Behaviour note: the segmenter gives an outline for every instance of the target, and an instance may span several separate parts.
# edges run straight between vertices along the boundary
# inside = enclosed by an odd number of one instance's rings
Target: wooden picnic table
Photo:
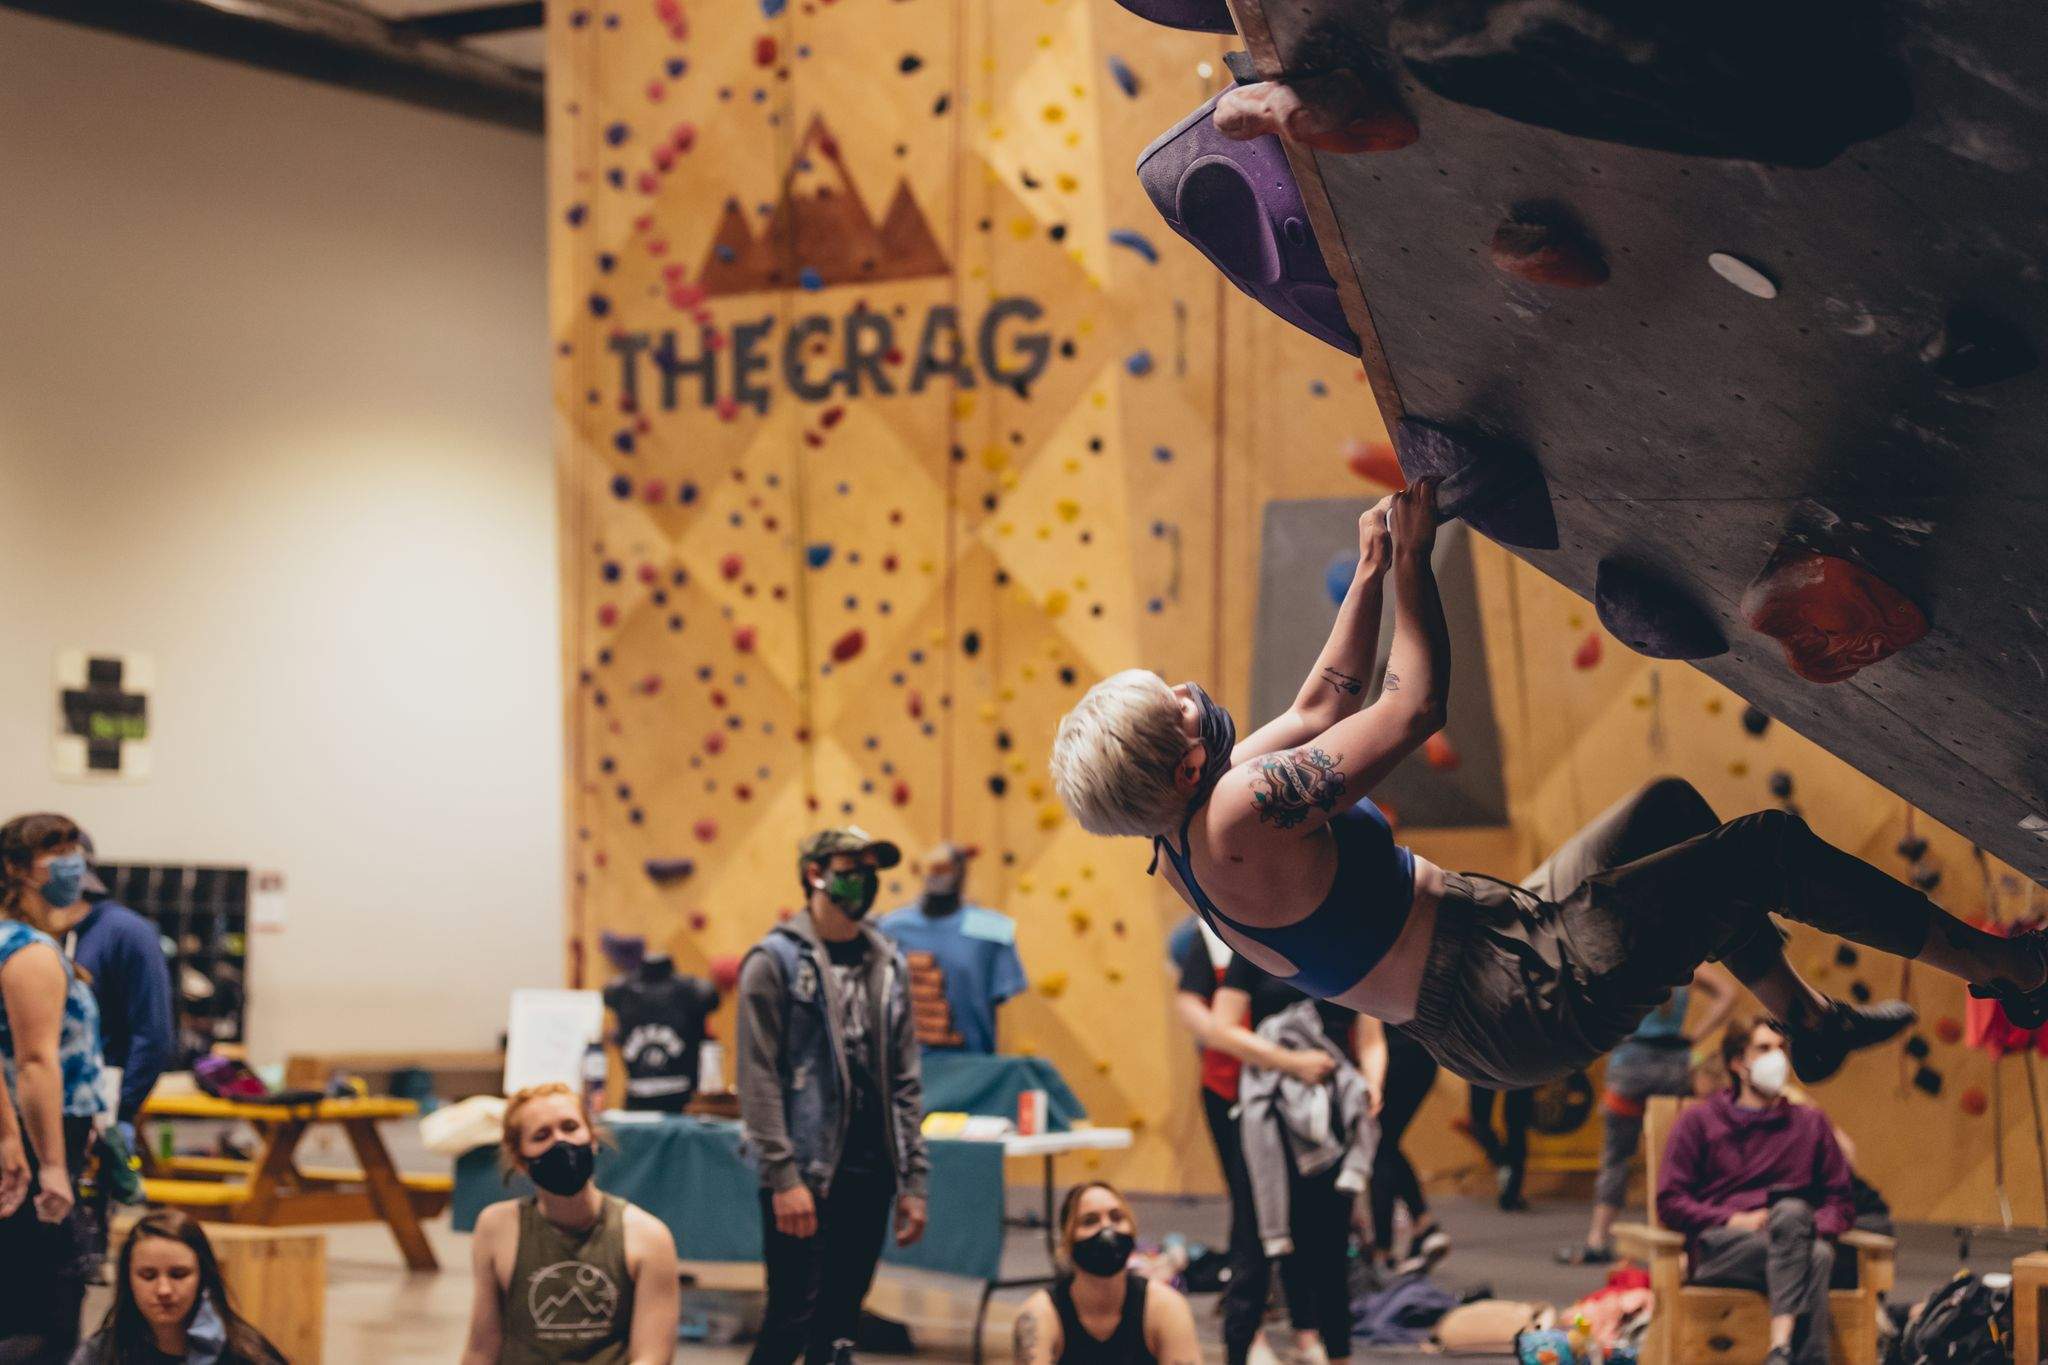
[[[322,1099],[293,1106],[183,1094],[149,1099],[140,1113],[145,1120],[241,1120],[257,1128],[261,1147],[252,1161],[226,1157],[158,1157],[142,1143],[144,1187],[149,1202],[174,1207],[202,1219],[265,1226],[382,1221],[389,1226],[409,1267],[416,1270],[436,1270],[439,1264],[419,1222],[447,1208],[453,1177],[398,1173],[376,1127],[380,1121],[416,1117],[419,1108],[413,1101],[386,1097]],[[341,1126],[360,1162],[361,1171],[299,1167],[295,1153],[305,1134],[321,1123]]]

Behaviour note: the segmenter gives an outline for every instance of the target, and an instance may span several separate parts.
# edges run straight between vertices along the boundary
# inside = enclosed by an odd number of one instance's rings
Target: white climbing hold
[[[2035,814],[2031,814],[2021,819],[2019,823],[2022,830],[2030,833],[2043,840],[2048,840],[2048,818]]]
[[[1196,67],[1196,75],[1203,80],[1208,80],[1214,76],[1214,68],[1209,61],[1200,61]]]
[[[1775,282],[1751,264],[1729,254],[1717,252],[1709,255],[1707,261],[1711,268],[1725,280],[1754,297],[1768,300],[1777,297],[1778,288]]]

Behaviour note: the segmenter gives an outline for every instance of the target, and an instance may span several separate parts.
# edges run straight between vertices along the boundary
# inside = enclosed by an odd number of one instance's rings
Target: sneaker
[[[1284,1365],[1281,1359],[1268,1341],[1265,1332],[1261,1331],[1252,1341],[1247,1354],[1247,1365]]]
[[[1993,999],[1997,1001],[2009,1021],[2015,1028],[2028,1029],[2037,1028],[2048,1021],[2048,931],[2036,929],[2015,936],[2015,941],[2028,944],[2036,960],[2043,965],[2044,981],[2029,991],[2002,984],[1987,986],[1972,985],[1968,988],[1970,996],[1981,999]]]
[[[849,1339],[839,1339],[834,1343],[832,1359],[832,1365],[855,1365],[854,1342]]]
[[[1835,1000],[1815,1024],[1789,1030],[1792,1069],[1801,1083],[1814,1084],[1834,1076],[1849,1053],[1883,1043],[1911,1026],[1918,1018],[1916,1009],[1901,1000],[1889,1000],[1861,1007]],[[2044,1004],[2048,1004],[2048,989],[2041,992]]]
[[[1452,1245],[1449,1235],[1439,1226],[1434,1226],[1411,1239],[1407,1254],[1396,1267],[1396,1274],[1403,1275],[1428,1272],[1447,1255]]]
[[[1559,1264],[1574,1266],[1605,1266],[1615,1262],[1616,1255],[1612,1246],[1598,1246],[1588,1243],[1559,1247],[1554,1254],[1554,1258]]]
[[[1498,1166],[1495,1173],[1498,1192],[1497,1206],[1503,1211],[1510,1212],[1526,1211],[1529,1207],[1519,1188],[1520,1182],[1514,1169],[1507,1166]]]

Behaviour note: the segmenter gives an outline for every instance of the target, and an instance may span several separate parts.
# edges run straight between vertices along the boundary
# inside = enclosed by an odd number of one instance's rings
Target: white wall
[[[288,926],[251,942],[251,1046],[260,1060],[304,1049],[479,1048],[493,1043],[511,986],[562,980],[561,700],[545,284],[545,182],[540,138],[0,10],[0,808],[67,811],[116,859],[233,862],[286,873]],[[52,775],[53,655],[64,646],[155,655],[154,777],[135,786],[61,782]]]

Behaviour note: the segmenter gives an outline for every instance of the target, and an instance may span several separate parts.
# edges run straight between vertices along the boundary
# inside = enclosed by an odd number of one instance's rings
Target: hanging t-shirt
[[[617,1041],[627,1074],[626,1109],[640,1111],[681,1112],[696,1092],[701,1051],[707,1020],[719,1004],[719,994],[709,982],[669,971],[651,975],[643,971],[605,987],[603,1001],[617,1019]]]
[[[889,1170],[884,1099],[878,1086],[879,1042],[873,1033],[874,1007],[868,984],[870,946],[862,934],[847,941],[825,943],[836,1003],[835,1024],[845,1056],[850,1084],[850,1117],[838,1173],[878,1174]]]
[[[990,1054],[996,1050],[996,1006],[1024,991],[1028,984],[1015,945],[1015,921],[996,911],[970,903],[942,916],[929,914],[917,903],[888,913],[875,926],[903,949],[910,971],[910,990],[919,1043],[928,1050]]]

